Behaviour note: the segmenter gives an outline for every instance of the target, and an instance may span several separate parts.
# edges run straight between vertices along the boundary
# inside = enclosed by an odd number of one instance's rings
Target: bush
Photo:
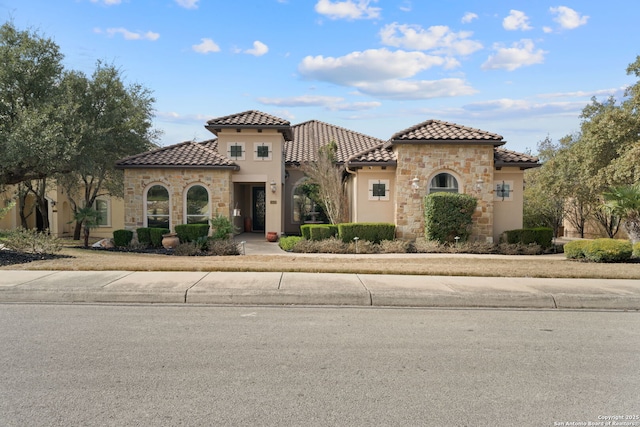
[[[180,224],[175,226],[176,233],[179,238],[181,243],[194,242],[203,237],[205,238],[208,236],[209,228],[209,224]]]
[[[553,229],[544,227],[538,227],[536,228],[526,228],[506,231],[505,234],[507,243],[512,244],[518,244],[518,243],[526,245],[531,244],[536,244],[541,246],[547,248],[552,246],[553,233]]]
[[[584,255],[587,260],[595,262],[622,262],[627,261],[631,258],[632,252],[631,242],[624,240],[620,240],[604,238],[594,240],[584,247]]]
[[[310,240],[314,240],[316,241],[328,239],[332,237],[336,237],[338,234],[338,228],[336,225],[326,224],[313,224],[308,228],[310,236]]]
[[[210,219],[212,230],[213,228],[213,233],[212,237],[217,240],[221,240],[228,239],[232,236],[234,230],[233,225],[231,221],[227,216],[218,215]]]
[[[411,242],[402,240],[384,240],[379,243],[378,248],[378,253],[410,253],[415,252],[415,246]]]
[[[151,245],[150,228],[139,228],[136,230],[138,241],[139,243],[144,245],[149,246]]]
[[[18,252],[37,254],[52,254],[58,252],[62,249],[62,245],[60,239],[49,234],[48,231],[42,232],[35,230],[29,230],[21,228],[18,228],[9,232],[4,241],[7,248],[12,249]]]
[[[178,244],[174,250],[174,255],[179,256],[194,256],[202,254],[201,248],[198,243],[194,242],[187,242]]]
[[[114,243],[116,247],[128,247],[132,241],[133,237],[133,232],[130,230],[126,230],[123,229],[119,230],[115,230],[113,233],[113,237]]]
[[[576,240],[568,242],[564,245],[564,249],[565,257],[569,259],[584,259],[585,257],[584,248],[591,243],[589,240]]]
[[[437,192],[429,195],[425,199],[424,204],[425,226],[425,235],[428,240],[435,240],[442,243],[454,241],[456,236],[460,237],[461,241],[466,241],[471,233],[472,217],[477,205],[477,199],[469,195],[454,193]]]
[[[162,246],[162,242],[163,236],[164,234],[168,234],[171,230],[164,228],[149,228],[151,244],[153,247],[158,248]]]
[[[301,240],[304,239],[300,236],[287,236],[285,237],[281,237],[279,240],[279,245],[282,250],[287,251],[292,251],[294,246]]]
[[[360,242],[367,241],[375,243],[379,243],[383,240],[395,240],[395,224],[387,223],[343,223],[338,225],[338,235],[341,240],[346,243],[349,243],[353,241],[355,237],[359,238]]]
[[[640,258],[640,241],[633,246],[633,254],[632,252],[633,257],[638,258]]]
[[[209,239],[208,244],[208,255],[223,256],[240,255],[240,251],[238,245],[234,240],[230,239]]]
[[[305,224],[300,226],[301,234],[303,238],[309,240],[311,239],[310,230],[311,226],[316,225],[314,224]]]

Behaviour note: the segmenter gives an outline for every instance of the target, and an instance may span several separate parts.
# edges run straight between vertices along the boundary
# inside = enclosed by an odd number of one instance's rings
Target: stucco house
[[[494,133],[437,120],[429,120],[396,133],[386,141],[316,120],[293,125],[286,120],[256,110],[210,119],[205,126],[216,138],[201,142],[185,142],[118,160],[116,167],[125,170],[124,226],[129,229],[150,226],[161,226],[172,229],[178,224],[204,221],[217,214],[232,217],[237,230],[297,234],[301,224],[312,219],[309,215],[309,206],[300,190],[306,179],[298,165],[314,160],[320,146],[332,142],[337,144],[337,161],[345,166],[350,222],[388,222],[397,224],[397,238],[411,240],[424,235],[422,198],[427,194],[438,190],[473,194],[479,201],[474,217],[472,240],[494,242],[503,231],[522,227],[524,170],[539,166],[537,158],[504,149],[503,137]]]

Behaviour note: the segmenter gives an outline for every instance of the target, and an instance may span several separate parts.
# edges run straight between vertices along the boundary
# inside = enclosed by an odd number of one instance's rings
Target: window
[[[440,192],[445,192],[458,193],[458,183],[455,177],[448,173],[439,173],[433,177],[430,183],[429,188],[429,193]]]
[[[494,195],[494,200],[499,201],[513,201],[512,195],[513,191],[513,181],[497,181],[494,185],[495,190]]]
[[[209,216],[209,197],[207,189],[200,185],[194,185],[187,190],[186,197],[186,224],[208,224]]]
[[[146,199],[146,217],[147,227],[154,228],[170,228],[170,213],[169,194],[167,189],[161,185],[154,185],[147,190]]]
[[[230,143],[228,149],[228,155],[231,159],[236,160],[244,160],[245,158],[245,154],[244,143]]]
[[[94,203],[94,207],[96,211],[97,211],[99,215],[98,220],[98,227],[110,227],[110,211],[109,200],[105,199],[96,199]]]
[[[385,201],[389,200],[389,191],[390,193],[389,184],[389,180],[369,180],[369,195],[368,199],[371,200]]]
[[[254,145],[255,149],[254,156],[254,160],[272,160],[272,148],[271,143],[258,143]]]

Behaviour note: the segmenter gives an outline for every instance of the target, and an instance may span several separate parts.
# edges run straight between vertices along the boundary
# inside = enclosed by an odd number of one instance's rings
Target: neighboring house
[[[503,231],[522,227],[523,187],[524,169],[540,166],[537,158],[500,148],[505,143],[501,135],[446,122],[430,120],[397,133],[386,141],[315,120],[292,126],[287,120],[257,111],[248,111],[209,120],[205,127],[218,138],[201,142],[185,142],[122,159],[115,165],[125,172],[124,226],[128,229],[158,225],[174,230],[177,224],[202,222],[218,214],[232,217],[238,230],[298,234],[300,225],[314,219],[313,210],[299,189],[306,179],[298,165],[315,160],[319,147],[334,141],[337,145],[337,162],[345,165],[350,220],[354,222],[388,222],[396,224],[398,238],[411,240],[424,235],[423,214],[423,197],[436,190],[471,194],[480,200],[474,216],[472,239],[476,241],[495,241]]]

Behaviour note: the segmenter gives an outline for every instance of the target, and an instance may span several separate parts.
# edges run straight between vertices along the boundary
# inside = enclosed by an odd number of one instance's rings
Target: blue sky
[[[603,100],[610,94],[621,100],[625,87],[635,82],[624,70],[640,53],[637,26],[640,4],[637,0],[594,1],[590,0],[433,1],[419,0],[0,0],[3,21],[12,20],[19,29],[34,29],[55,40],[65,55],[65,67],[91,74],[98,59],[120,67],[127,82],[140,83],[151,89],[156,100],[155,127],[163,132],[162,146],[189,140],[206,140],[213,136],[203,127],[207,119],[254,109],[288,119],[293,125],[314,118],[383,139],[401,130],[429,119],[445,120],[502,134],[507,142],[506,148],[518,151],[532,149],[549,134],[554,140],[579,130],[581,109],[595,96]]]

